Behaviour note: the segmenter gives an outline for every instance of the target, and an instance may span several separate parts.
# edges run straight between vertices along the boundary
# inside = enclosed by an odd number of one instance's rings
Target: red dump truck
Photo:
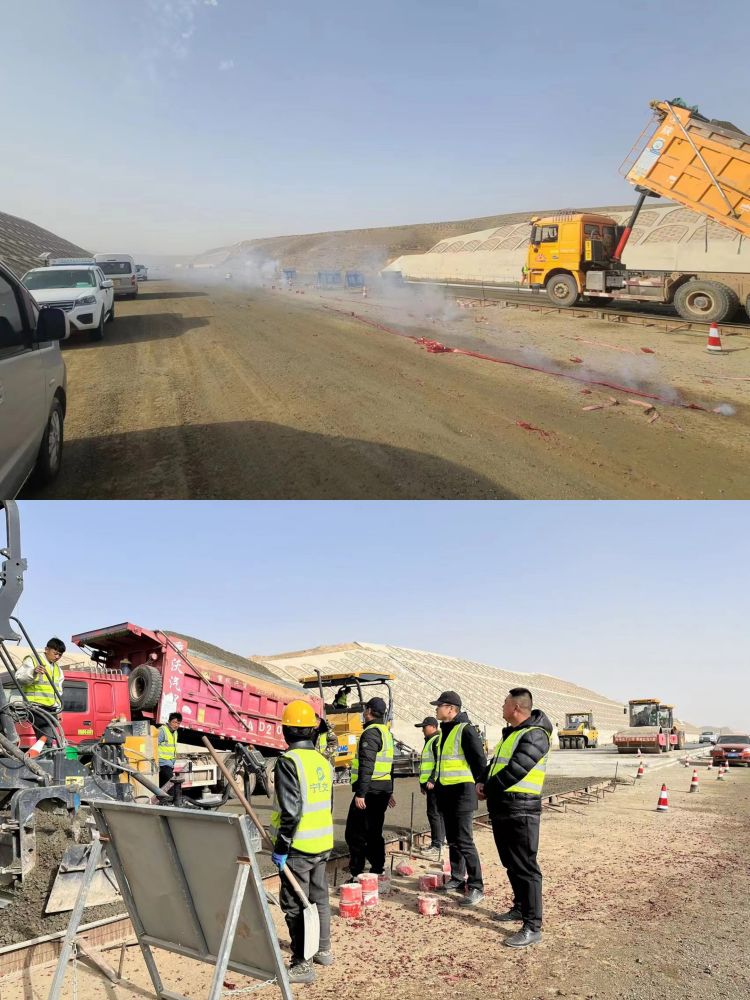
[[[131,760],[153,761],[155,728],[167,721],[170,712],[180,711],[183,718],[179,732],[177,774],[184,772],[183,790],[189,795],[208,795],[224,790],[221,775],[200,741],[206,734],[216,748],[233,754],[238,744],[251,748],[264,757],[276,757],[285,747],[280,718],[289,701],[302,698],[310,702],[318,715],[324,710],[320,698],[294,684],[280,681],[261,665],[197,639],[125,622],[111,627],[78,633],[71,640],[90,657],[76,667],[66,667],[61,720],[67,741],[85,751],[86,744],[98,742],[109,724],[118,721],[126,724],[126,750],[131,751]],[[35,739],[31,726],[20,726],[21,746],[30,746]]]

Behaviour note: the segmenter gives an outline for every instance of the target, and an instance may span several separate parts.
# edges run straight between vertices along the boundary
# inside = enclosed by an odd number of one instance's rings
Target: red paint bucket
[[[362,902],[352,902],[348,903],[340,902],[339,907],[339,915],[345,919],[361,919],[362,915]]]
[[[378,885],[379,875],[372,873],[363,873],[357,876],[357,880],[360,884],[362,889],[362,905],[365,907],[372,907],[378,905]]]
[[[440,911],[439,901],[437,897],[428,895],[420,895],[418,898],[418,911],[420,915],[429,915],[427,916],[439,915]]]
[[[362,887],[360,883],[356,882],[351,882],[340,885],[340,897],[341,903],[347,904],[352,903],[362,903]]]
[[[427,874],[419,877],[418,888],[420,892],[428,892],[437,889],[440,884],[442,884],[442,872],[440,876],[433,874]]]

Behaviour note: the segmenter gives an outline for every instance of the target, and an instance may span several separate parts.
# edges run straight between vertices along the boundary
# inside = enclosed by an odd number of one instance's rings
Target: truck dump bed
[[[750,236],[750,137],[728,122],[710,121],[690,109],[666,102],[651,102],[658,122],[633,165],[624,167],[626,179],[633,184],[665,197],[730,228],[745,236]]]

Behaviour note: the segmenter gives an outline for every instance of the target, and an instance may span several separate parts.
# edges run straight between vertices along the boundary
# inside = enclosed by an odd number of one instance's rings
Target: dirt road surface
[[[26,495],[41,498],[734,498],[750,496],[750,337],[725,338],[724,356],[708,356],[703,335],[614,326],[598,320],[552,317],[491,306],[459,311],[454,303],[381,300],[226,287],[190,288],[150,281],[135,302],[122,302],[102,345],[77,341],[66,346],[70,398],[63,472],[52,487]],[[714,408],[722,404],[727,416],[657,402],[654,413],[628,401],[631,393],[453,354],[431,354],[412,340],[374,327],[373,322],[410,337],[424,336],[585,379],[612,381],[673,400]]]
[[[439,917],[418,916],[416,878],[393,880],[394,891],[360,921],[350,922],[338,918],[336,897],[332,894],[334,966],[319,970],[316,985],[295,988],[295,995],[310,1000],[389,997],[395,1000],[421,1000],[427,994],[478,1000],[499,996],[512,1000],[546,1000],[553,997],[590,1000],[740,1000],[750,994],[750,973],[746,960],[746,930],[750,916],[750,771],[733,769],[728,780],[719,782],[713,773],[701,769],[699,794],[688,794],[691,770],[676,765],[608,795],[604,802],[543,815],[540,860],[544,875],[545,918],[542,944],[519,953],[503,946],[503,938],[516,928],[494,922],[491,915],[509,905],[508,885],[489,832],[476,831],[486,882],[486,900],[468,913],[448,898]],[[105,995],[123,1000],[152,994],[138,949],[129,949],[123,973],[135,985],[107,986],[82,962],[78,962],[78,998],[89,1000]],[[192,997],[206,996],[211,968],[158,951],[158,963],[166,986]],[[32,970],[2,986],[2,1000],[30,1000],[46,996],[52,972],[50,968]],[[662,780],[669,787],[670,811],[657,814],[655,807]],[[251,984],[236,973],[226,975],[227,995]],[[72,995],[72,970],[66,981],[66,996]],[[269,986],[259,996],[278,996]],[[279,918],[279,935],[286,942],[286,932]],[[109,951],[108,961],[116,965],[117,952]]]

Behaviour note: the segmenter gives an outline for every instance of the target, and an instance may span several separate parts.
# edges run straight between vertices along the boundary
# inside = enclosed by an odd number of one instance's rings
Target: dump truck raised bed
[[[629,715],[629,727],[613,734],[613,742],[619,753],[660,753],[685,748],[686,739],[685,732],[675,723],[673,706],[663,704],[657,698],[632,699],[626,711]]]
[[[579,749],[596,748],[598,744],[598,732],[595,725],[592,711],[580,711],[573,713],[566,713],[564,727],[558,730],[559,749]]]
[[[722,323],[732,318],[741,308],[750,316],[750,277],[748,273],[626,269],[621,260],[646,196],[666,197],[705,217],[708,226],[712,221],[750,238],[750,137],[729,123],[711,121],[680,103],[657,101],[651,103],[657,122],[649,127],[645,145],[624,168],[626,179],[635,185],[640,197],[625,228],[606,216],[571,211],[533,219],[526,263],[530,288],[545,290],[549,299],[558,306],[571,307],[582,299],[595,303],[630,301],[672,305],[684,320]]]

